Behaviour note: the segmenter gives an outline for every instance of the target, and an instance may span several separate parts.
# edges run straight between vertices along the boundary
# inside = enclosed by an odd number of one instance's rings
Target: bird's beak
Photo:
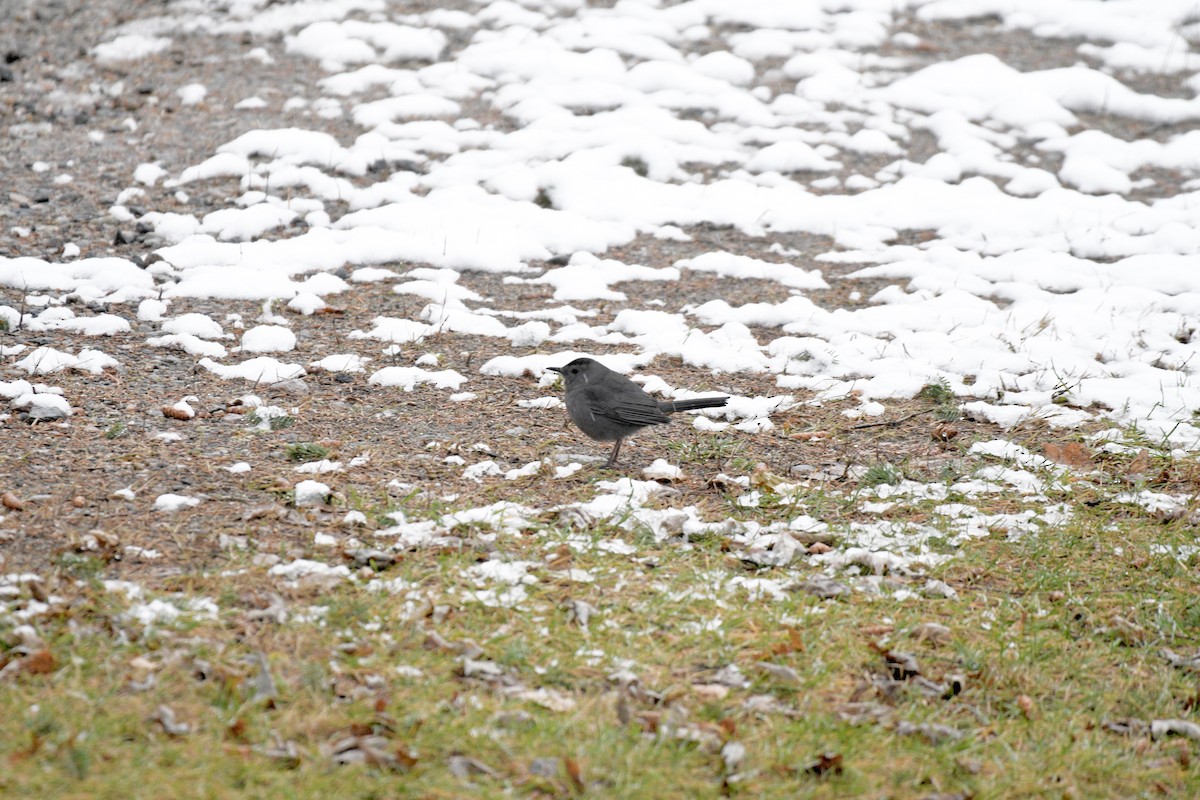
[[[562,374],[563,370],[563,368],[555,367],[547,367],[546,369],[557,373]]]

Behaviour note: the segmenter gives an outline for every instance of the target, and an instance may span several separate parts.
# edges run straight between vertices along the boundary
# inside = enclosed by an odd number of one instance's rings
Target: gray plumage
[[[578,358],[561,368],[555,367],[548,368],[562,375],[565,387],[565,403],[571,420],[591,439],[616,443],[605,466],[612,467],[616,462],[623,439],[641,428],[669,422],[668,413],[725,406],[728,400],[727,396],[714,396],[671,401],[657,401],[630,379],[589,358]]]

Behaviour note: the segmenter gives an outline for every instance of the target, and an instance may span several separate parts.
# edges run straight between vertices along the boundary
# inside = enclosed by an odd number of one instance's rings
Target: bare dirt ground
[[[38,570],[97,528],[115,532],[121,543],[162,552],[162,559],[143,561],[112,551],[111,575],[144,577],[218,566],[229,536],[249,536],[259,550],[284,555],[305,552],[314,527],[333,523],[348,504],[383,510],[399,501],[392,480],[472,503],[546,495],[538,477],[489,486],[461,480],[461,468],[443,463],[446,455],[484,441],[497,462],[509,469],[542,457],[602,453],[566,423],[565,415],[518,408],[515,400],[539,394],[532,375],[517,381],[478,375],[480,363],[510,350],[504,342],[446,333],[420,347],[441,357],[441,365],[471,375],[479,399],[464,406],[447,406],[441,391],[421,387],[409,393],[367,384],[365,374],[316,374],[275,387],[216,379],[183,353],[146,346],[155,323],[138,323],[131,333],[104,338],[99,344],[124,366],[99,376],[66,372],[51,377],[79,406],[68,423],[27,425],[14,416],[3,423],[4,467],[0,481],[25,507],[0,523],[8,569]],[[142,229],[107,214],[139,163],[154,161],[176,175],[246,129],[315,123],[302,112],[233,110],[234,103],[251,94],[274,100],[309,93],[323,74],[317,63],[285,54],[278,38],[184,35],[164,52],[122,68],[102,67],[86,55],[106,26],[157,13],[158,3],[11,1],[9,19],[0,29],[0,109],[9,133],[0,142],[5,198],[0,207],[0,255],[57,258],[69,241],[87,255],[148,259],[158,243]],[[678,489],[693,503],[714,491],[706,481],[738,458],[782,474],[848,475],[848,465],[901,462],[918,471],[954,468],[964,444],[998,430],[966,419],[955,423],[958,438],[946,444],[930,438],[935,419],[915,400],[889,410],[897,425],[856,429],[841,413],[844,403],[801,408],[777,417],[775,430],[754,436],[730,435]],[[604,255],[657,267],[716,248],[761,255],[773,244],[798,250],[797,265],[821,269],[833,287],[809,295],[826,309],[864,305],[887,281],[839,279],[853,268],[813,260],[834,246],[817,236],[777,235],[754,239],[731,229],[694,229],[689,244],[642,238]],[[933,60],[991,51],[1023,70],[1068,65],[1079,60],[1075,43],[1004,32],[993,18],[953,24],[897,23],[928,42],[917,56]],[[368,285],[336,299],[332,312],[303,320],[296,356],[356,349],[368,356],[374,347],[348,341],[349,331],[369,329],[374,316],[415,316],[425,301]],[[370,464],[339,480],[339,508],[300,511],[287,506],[286,494],[299,478],[285,448],[297,442],[323,442],[341,460],[370,453]],[[723,280],[691,273],[677,282],[653,288],[670,309],[720,296],[732,303],[780,301],[788,292],[773,282]],[[677,364],[656,363],[653,368],[676,385],[757,395],[778,393],[768,376],[701,377]],[[471,275],[472,286],[486,297],[480,305],[522,310],[541,307],[548,296],[543,287],[505,284],[497,275]],[[272,431],[253,430],[235,403],[248,390],[296,411],[292,426]],[[666,431],[644,432],[626,453],[632,468],[664,454],[671,439],[695,444],[705,437],[678,423]],[[192,213],[225,205],[238,191],[235,182],[188,185]],[[199,507],[169,516],[152,512],[149,499],[168,491],[207,498]],[[258,315],[259,305],[180,300],[171,311]],[[65,335],[14,330],[1,335],[3,343],[68,348],[74,343]],[[199,398],[200,417],[189,422],[164,418],[161,408],[191,394]],[[197,80],[210,90],[200,105],[183,106],[175,90]],[[276,63],[243,70],[243,53],[251,46],[265,46]],[[566,499],[587,487],[595,467],[554,488]],[[322,128],[347,141],[359,131],[344,118],[319,121]],[[172,191],[146,186],[148,206],[171,211]],[[1024,435],[1035,450],[1041,438],[1061,435],[1034,424]],[[256,465],[252,478],[229,473],[225,468],[238,460]],[[20,308],[24,293],[4,287],[0,301]],[[595,321],[607,322],[622,306],[601,303]],[[881,163],[847,164],[847,170],[869,173]],[[183,434],[185,445],[156,438],[162,432]],[[137,493],[135,502],[112,496],[125,486]],[[621,287],[636,295],[645,287]]]

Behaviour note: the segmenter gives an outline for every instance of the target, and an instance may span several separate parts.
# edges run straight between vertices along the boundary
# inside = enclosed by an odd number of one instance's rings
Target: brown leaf
[[[914,638],[919,642],[928,641],[934,644],[944,644],[950,641],[952,634],[950,627],[934,622],[926,622],[918,625],[911,630],[909,635]]]
[[[760,661],[752,665],[758,670],[781,682],[794,685],[798,685],[802,682],[799,674],[793,669],[787,666],[764,661]]]
[[[618,697],[615,705],[615,709],[619,723],[622,725],[628,725],[632,718],[632,714],[626,693],[622,692]]]
[[[53,655],[49,649],[43,649],[30,654],[23,660],[23,671],[30,674],[48,674],[54,672],[57,668],[57,663]]]
[[[881,636],[890,633],[895,629],[893,625],[880,624],[882,625],[871,625],[860,627],[858,632],[868,636]]]
[[[1149,471],[1151,467],[1150,455],[1148,450],[1143,448],[1128,466],[1126,473],[1127,476],[1143,475]]]
[[[245,733],[246,725],[244,719],[239,717],[230,722],[226,727],[225,735],[227,739],[241,740],[245,740]]]
[[[729,693],[729,687],[719,684],[712,683],[708,684],[692,684],[691,688],[698,698],[706,702],[714,702],[724,699]]]
[[[840,753],[826,752],[822,752],[815,760],[804,767],[804,771],[815,776],[822,777],[830,774],[839,775],[843,772],[843,758]]]
[[[1067,466],[1083,469],[1089,469],[1093,467],[1094,463],[1090,450],[1085,446],[1075,441],[1062,445],[1051,443],[1045,443],[1043,450],[1048,459]]]
[[[566,772],[576,793],[582,793],[586,787],[582,777],[582,768],[578,761],[567,756],[563,761]]]
[[[195,416],[195,412],[173,405],[161,407],[161,412],[164,417],[184,421],[190,420]]]
[[[15,493],[9,491],[0,496],[0,502],[4,507],[15,511],[19,511],[25,509],[25,502],[20,499]]]
[[[10,764],[18,764],[37,754],[41,747],[43,740],[41,736],[35,731],[30,731],[30,743],[28,747],[23,749],[12,752],[9,757]]]
[[[287,515],[287,509],[279,503],[273,502],[269,502],[261,505],[251,507],[243,512],[240,517],[241,521],[251,521],[262,518],[271,518],[280,519]]]
[[[943,422],[934,426],[931,431],[931,438],[937,441],[946,442],[956,438],[959,432],[957,428],[952,425]]]
[[[397,745],[395,752],[396,761],[405,769],[410,769],[418,763],[418,759],[405,745]]]
[[[573,562],[573,551],[569,545],[564,543],[557,548],[550,558],[547,564],[547,568],[553,571],[562,571],[568,569]]]

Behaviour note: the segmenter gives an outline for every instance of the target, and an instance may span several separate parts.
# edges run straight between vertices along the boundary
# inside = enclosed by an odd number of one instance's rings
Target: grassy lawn
[[[9,592],[10,607],[28,607],[49,592],[55,613],[37,618],[34,640],[6,621],[1,792],[12,797],[447,797],[515,795],[533,797],[1193,797],[1200,789],[1191,758],[1197,742],[1145,728],[1153,720],[1192,719],[1199,694],[1197,665],[1171,662],[1196,654],[1200,610],[1190,526],[1077,493],[1071,520],[1031,534],[993,532],[971,540],[940,565],[864,581],[850,594],[824,600],[802,587],[818,571],[803,563],[763,570],[738,557],[720,536],[663,539],[609,525],[580,530],[552,520],[490,542],[507,562],[526,562],[524,581],[485,591],[471,576],[488,554],[470,546],[410,550],[381,572],[351,564],[352,578],[267,578],[251,553],[234,557],[224,572],[173,576],[139,599],[107,588],[78,562],[62,563],[50,586],[22,584]],[[184,611],[145,625],[130,613],[154,598]],[[902,513],[938,526],[931,501],[913,501]],[[485,604],[505,597],[513,589],[524,593],[513,609]],[[954,592],[926,590],[932,578]],[[997,512],[1018,501],[996,496]],[[864,498],[846,494],[848,509]]]

